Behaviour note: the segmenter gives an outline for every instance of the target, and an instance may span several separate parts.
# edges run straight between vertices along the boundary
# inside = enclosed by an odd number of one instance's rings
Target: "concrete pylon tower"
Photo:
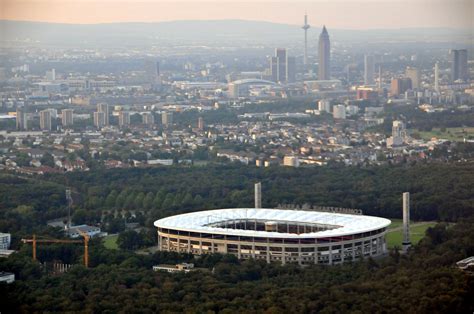
[[[408,192],[404,192],[403,195],[403,237],[402,248],[405,253],[408,250],[411,245],[410,236],[409,226],[410,220],[410,193]]]
[[[262,207],[261,190],[261,183],[259,182],[255,184],[255,203],[255,208],[260,208]]]
[[[302,27],[302,28],[304,31],[304,59],[303,61],[305,70],[306,72],[308,67],[308,63],[307,44],[307,32],[310,27],[309,23],[308,25],[307,15],[305,12],[304,19],[304,24]]]

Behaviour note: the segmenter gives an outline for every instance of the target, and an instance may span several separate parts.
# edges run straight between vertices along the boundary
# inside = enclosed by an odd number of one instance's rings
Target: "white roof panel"
[[[280,238],[321,238],[347,235],[367,232],[387,227],[392,222],[388,219],[371,216],[345,214],[313,211],[270,209],[242,208],[232,208],[230,209],[222,209],[201,211],[172,216],[155,221],[154,225],[159,228],[173,229],[182,231],[221,234],[240,236]],[[235,219],[240,219],[277,221],[286,221],[341,226],[334,229],[302,234],[259,231],[224,228],[208,226],[210,224],[225,221],[231,221]]]

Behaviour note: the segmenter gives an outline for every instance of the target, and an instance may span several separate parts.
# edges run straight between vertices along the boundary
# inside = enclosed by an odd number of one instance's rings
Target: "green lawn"
[[[426,230],[430,227],[436,226],[436,222],[430,222],[423,225],[415,226],[411,226],[410,231],[411,240],[412,244],[417,244],[425,235]],[[395,245],[401,248],[401,244],[403,235],[402,234],[402,230],[395,230],[397,231],[387,232],[386,239],[388,248],[393,248]],[[391,226],[388,228],[391,229]]]
[[[108,236],[103,239],[103,243],[106,248],[109,249],[117,250],[118,248],[118,247],[117,243],[118,235],[111,235],[109,236]]]
[[[435,137],[439,139],[446,139],[452,141],[463,141],[464,138],[469,139],[474,137],[474,127],[459,127],[457,128],[446,128],[446,132],[441,132],[440,128],[435,128],[431,131],[420,131],[412,129],[410,132],[411,134],[418,133],[422,139],[427,140],[431,140],[431,138]]]

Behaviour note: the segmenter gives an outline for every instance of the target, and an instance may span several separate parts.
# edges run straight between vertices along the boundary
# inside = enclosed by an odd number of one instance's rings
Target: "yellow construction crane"
[[[35,234],[31,239],[22,239],[21,241],[24,243],[31,243],[32,245],[32,256],[33,260],[37,261],[37,256],[36,252],[38,243],[46,243],[44,244],[51,243],[84,243],[84,266],[87,268],[89,264],[88,243],[90,239],[90,237],[87,233],[80,231],[81,236],[85,239],[83,240],[77,240],[55,239],[37,239]]]

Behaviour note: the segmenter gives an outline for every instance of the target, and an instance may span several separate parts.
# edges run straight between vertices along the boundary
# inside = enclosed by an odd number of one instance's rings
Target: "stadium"
[[[250,208],[232,208],[194,212],[168,217],[155,221],[154,225],[158,228],[158,249],[164,251],[171,251],[200,255],[210,253],[234,254],[240,259],[247,259],[251,258],[268,262],[297,263],[301,265],[320,264],[338,264],[371,256],[376,257],[386,253],[386,245],[385,238],[386,230],[391,221],[387,219],[370,216],[299,210]]]

